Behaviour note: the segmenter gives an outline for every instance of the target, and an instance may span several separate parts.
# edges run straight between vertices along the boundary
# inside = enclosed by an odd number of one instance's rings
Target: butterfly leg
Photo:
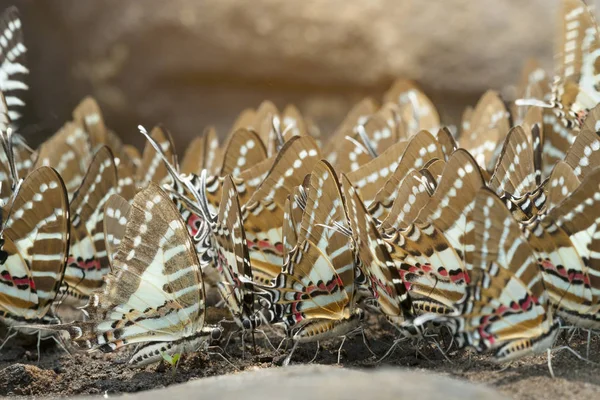
[[[570,327],[569,331],[571,334],[567,341],[567,343],[570,343],[575,335],[575,334],[579,332],[579,330],[578,328],[573,326],[574,327]]]
[[[259,333],[264,336],[264,338],[266,341],[268,345],[273,351],[277,351],[277,348],[274,347],[268,336],[264,330],[258,330],[257,328],[256,332]]]
[[[207,351],[207,353],[206,354],[220,357],[223,360],[232,367],[235,371],[239,371],[239,369],[232,363],[220,352],[213,352]],[[211,346],[208,348],[216,348],[222,351],[223,351],[223,349],[217,346]]]
[[[311,360],[310,359],[309,364],[313,363],[317,357],[320,349],[320,343],[318,340],[316,343],[317,345],[315,354]]]
[[[9,327],[8,333],[7,336],[0,345],[0,350],[2,350],[2,349],[7,342],[18,334],[18,331],[14,329],[11,328],[13,327]],[[13,333],[10,332],[13,331]]]
[[[399,344],[400,343],[407,340],[407,338],[406,337],[402,337],[402,338],[394,340],[393,344],[392,345],[384,355],[380,359],[376,361],[376,363],[380,363],[389,356],[390,356]]]
[[[241,335],[242,349],[242,359],[245,359],[245,349],[246,351],[245,344],[245,336],[243,330]]]
[[[372,355],[376,357],[377,356],[372,350],[369,345],[368,340],[365,334],[365,329],[362,327],[360,327],[360,332],[362,336],[363,342],[363,343],[367,349]]]
[[[550,348],[548,348],[547,351],[547,363],[550,374],[553,379],[555,378],[555,375],[552,366],[551,362],[552,358],[552,353]]]
[[[257,350],[255,336],[255,332],[253,328],[251,332],[251,333],[253,345],[254,351],[255,356],[258,353]]]
[[[283,343],[286,343],[286,350],[287,348],[287,338],[283,338],[280,342],[276,349],[276,351],[279,351],[280,350]]]
[[[344,344],[346,340],[347,336],[343,336],[342,341],[338,349],[337,363],[338,365],[340,364],[341,356],[341,352]]]
[[[553,354],[554,353],[564,350],[568,351],[574,355],[579,359],[588,363],[596,365],[600,365],[597,363],[592,361],[585,357],[584,357],[575,350],[568,346],[561,346],[551,350]]]
[[[589,358],[590,352],[591,338],[592,330],[590,329],[588,329],[587,341],[586,352],[586,358],[590,359]]]
[[[284,360],[282,364],[284,366],[288,366],[291,360],[291,358],[297,347],[300,341],[294,340],[294,344],[291,351],[287,357]]]
[[[446,351],[444,351],[438,341],[436,340],[434,335],[432,335],[428,337],[433,343],[434,345],[440,352],[446,360],[447,361],[451,364],[453,364],[453,363],[448,357],[446,353]]]
[[[37,363],[39,363],[41,358],[41,353],[40,349],[41,339],[42,334],[41,331],[38,331],[37,334]]]
[[[65,353],[69,355],[69,357],[72,357],[70,352],[67,349],[64,343],[63,344],[63,339],[60,335],[58,338],[54,335],[51,336],[51,337],[55,342]]]

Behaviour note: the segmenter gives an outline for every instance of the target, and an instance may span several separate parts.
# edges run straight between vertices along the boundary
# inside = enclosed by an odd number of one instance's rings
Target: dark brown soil
[[[187,355],[183,358],[175,372],[165,362],[142,368],[132,368],[127,365],[127,351],[110,354],[76,352],[69,356],[51,341],[42,342],[39,363],[35,344],[27,346],[12,339],[0,352],[0,395],[51,396],[55,397],[82,394],[114,394],[146,390],[210,376],[235,373],[246,370],[275,367],[281,363],[287,353],[284,342],[280,351],[269,350],[263,335],[256,334],[257,354],[254,354],[251,338],[245,340],[247,350],[243,351],[239,335],[234,335],[225,349],[214,348],[207,352]],[[428,370],[489,385],[514,398],[537,399],[600,398],[600,365],[580,360],[566,350],[554,354],[552,364],[556,375],[554,379],[549,375],[546,356],[531,357],[504,367],[491,363],[487,357],[451,348],[446,353],[449,360],[431,343],[400,343],[384,361],[378,361],[390,348],[394,339],[393,330],[382,326],[375,319],[365,331],[371,351],[367,348],[361,334],[346,340],[340,354],[342,366],[354,368],[379,368],[385,366],[395,366]],[[314,363],[337,364],[338,350],[341,340],[321,344],[321,350],[316,354],[316,343],[298,346],[291,363]],[[581,354],[586,354],[587,333],[576,333],[571,341],[572,347]],[[590,360],[600,360],[600,340],[596,336],[591,340]],[[280,339],[274,331],[268,335],[275,346],[279,345]],[[566,330],[557,346],[566,344]],[[451,343],[447,338],[444,347]]]

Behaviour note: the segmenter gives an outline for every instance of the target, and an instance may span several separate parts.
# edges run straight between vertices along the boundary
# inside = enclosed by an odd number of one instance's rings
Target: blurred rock
[[[35,125],[28,130],[41,135],[60,126],[80,98],[87,94],[95,95],[105,110],[109,124],[130,142],[142,143],[135,127],[139,122],[149,126],[162,121],[174,133],[180,152],[191,136],[200,133],[207,124],[214,124],[224,135],[241,109],[257,106],[262,99],[270,98],[280,107],[291,101],[316,120],[327,134],[338,123],[352,104],[367,94],[379,95],[397,76],[415,79],[440,108],[442,117],[446,122],[456,122],[463,106],[488,88],[498,89],[517,80],[520,69],[527,57],[539,57],[546,67],[550,67],[558,0],[505,1],[435,0],[424,2],[413,0],[312,0],[300,1],[256,0],[250,3],[239,0],[146,0],[142,1],[98,0],[55,0],[49,3],[30,0],[0,0],[2,6],[15,2],[22,12],[32,74],[29,119]]]
[[[375,397],[379,400],[413,399],[428,400],[443,398],[447,400],[461,400],[482,399],[497,400],[506,398],[493,390],[480,385],[476,385],[423,371],[411,371],[400,369],[385,368],[369,371],[353,370],[321,365],[304,365],[291,367],[266,369],[238,374],[200,379],[162,389],[136,394],[123,395],[122,399],[137,399],[160,400],[166,398],[205,398],[259,400],[278,398],[293,400],[304,400],[309,397],[314,400],[367,399]]]

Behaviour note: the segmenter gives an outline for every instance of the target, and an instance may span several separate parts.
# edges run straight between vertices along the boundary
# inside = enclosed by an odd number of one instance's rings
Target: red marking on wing
[[[22,278],[14,277],[8,272],[7,271],[3,271],[0,275],[4,281],[11,282],[13,285],[18,286],[27,286],[31,288],[32,290],[36,290],[34,281],[32,278],[26,277]]]
[[[191,236],[195,236],[198,232],[201,225],[202,219],[201,217],[193,213],[190,213],[190,215],[187,220],[186,222],[188,227],[188,231],[190,232]]]
[[[78,260],[72,256],[67,259],[67,265],[71,267],[75,267],[85,271],[90,270],[98,270],[98,271],[102,269],[99,259],[94,258],[90,260]]]

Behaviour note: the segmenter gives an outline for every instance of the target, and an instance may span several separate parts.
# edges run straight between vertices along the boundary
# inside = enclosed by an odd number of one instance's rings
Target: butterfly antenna
[[[178,171],[176,167],[168,160],[161,147],[159,143],[158,144],[154,138],[153,139],[144,126],[138,125],[138,129],[151,145],[154,149],[160,156],[167,169],[173,180],[178,189],[181,189],[181,183],[185,180]]]
[[[376,158],[378,155],[374,147],[372,142],[368,136],[363,124],[361,124],[357,125],[355,129],[358,134],[364,145],[364,147],[371,156],[372,158]]]
[[[298,186],[299,195],[294,194],[294,199],[296,203],[300,208],[304,212],[307,206],[308,196],[304,187],[302,186]]]
[[[523,98],[521,99],[516,99],[515,101],[515,105],[520,106],[531,106],[545,108],[554,108],[554,104],[546,102],[545,101],[533,98]]]
[[[283,136],[285,134],[280,131],[281,122],[278,116],[274,115],[271,120],[272,126],[273,131],[277,140],[277,149],[278,151],[284,146],[285,142],[285,140]]]
[[[361,150],[367,154],[371,155],[371,152],[366,148],[364,144],[349,136],[345,136],[345,139],[353,143],[356,147],[361,149]]]

